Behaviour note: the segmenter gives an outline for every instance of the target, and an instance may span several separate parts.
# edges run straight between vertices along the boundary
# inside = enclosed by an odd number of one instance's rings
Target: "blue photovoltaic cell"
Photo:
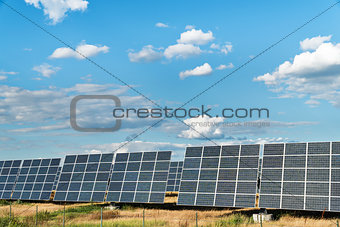
[[[178,192],[181,178],[183,165],[183,161],[174,161],[170,163],[170,167],[167,184],[167,192]]]
[[[21,160],[9,160],[5,161],[0,161],[0,199],[10,199],[11,197],[12,192],[14,188],[17,176],[20,170]]]
[[[259,160],[259,145],[232,145],[228,146],[187,147],[186,151],[177,205],[206,206],[233,207],[254,207],[255,203],[257,187]]]
[[[34,159],[24,160],[21,167],[16,183],[11,199],[29,200],[49,200],[52,192],[53,186],[58,170],[61,159],[59,158],[55,158],[53,159]]]
[[[167,187],[167,183],[170,167],[171,151],[160,151],[156,152],[141,152],[117,153],[116,156],[106,199],[106,201],[116,202],[137,203],[164,203],[165,194]]]
[[[98,202],[104,201],[109,179],[113,160],[113,153],[102,154],[78,155],[67,155],[59,178],[58,184],[54,198],[54,201],[59,201]]]
[[[262,168],[259,204],[259,207],[266,208],[292,209],[294,210],[339,211],[340,203],[340,196],[337,183],[340,183],[340,166],[336,164],[338,158],[340,142],[314,142],[310,143],[297,143],[275,144],[264,144],[264,154]]]

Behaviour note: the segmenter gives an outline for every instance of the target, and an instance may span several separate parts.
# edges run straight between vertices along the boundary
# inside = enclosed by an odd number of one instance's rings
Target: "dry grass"
[[[224,226],[260,226],[251,222],[250,214],[259,211],[256,209],[249,209],[233,210],[229,209],[217,210],[187,210],[145,209],[145,216],[146,226],[153,226],[190,227],[195,226],[196,213],[197,211],[198,223],[199,226],[223,227]],[[47,211],[46,218],[42,220],[40,226],[60,226],[63,218],[62,212],[55,214],[56,211],[62,211],[65,207],[62,205],[48,203],[30,204],[25,203],[23,204],[16,204],[12,205],[12,209],[14,216],[24,220],[28,218],[35,221],[35,208],[38,204],[40,212]],[[143,209],[130,206],[125,206],[118,210],[112,210],[104,209],[103,214],[103,220],[104,226],[142,226],[143,214]],[[80,208],[84,206],[89,206],[92,204],[75,204],[71,205],[67,205],[66,209],[75,208],[66,213],[66,222],[67,226],[98,226],[100,223],[100,211],[97,209],[85,211]],[[288,215],[284,215],[278,220],[263,223],[263,226],[299,226],[312,227],[317,226],[324,227],[331,226],[336,227],[336,219],[318,219],[299,217],[293,217]],[[4,217],[8,216],[9,206],[0,206],[0,216]],[[242,215],[238,212],[248,213],[248,215]]]

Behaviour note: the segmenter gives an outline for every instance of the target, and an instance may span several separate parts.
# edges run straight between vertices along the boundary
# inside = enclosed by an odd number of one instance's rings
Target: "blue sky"
[[[281,2],[227,1],[196,1],[192,2],[174,1],[124,1],[98,2],[79,0],[69,0],[51,5],[51,1],[23,0],[6,3],[88,57],[161,106],[178,107],[287,34],[334,3],[336,1],[287,1]],[[266,127],[195,127],[199,134],[176,120],[165,120],[119,150],[121,151],[159,150],[170,149],[176,152],[175,158],[181,157],[187,145],[213,144],[203,137],[208,137],[217,144],[282,142],[289,141],[338,141],[340,97],[340,32],[338,28],[340,5],[337,5],[319,18],[190,103],[186,107],[212,106],[217,113],[224,108],[266,108],[270,110],[270,119],[247,118],[243,119],[200,119],[201,122],[268,122]],[[82,94],[113,94],[121,98],[123,107],[155,107],[151,103],[108,74],[32,24],[0,3],[1,46],[0,65],[0,149],[2,159],[46,157],[62,156],[69,153],[106,152],[116,149],[153,123],[154,119],[124,119],[122,130],[110,133],[85,133],[74,131],[69,125],[69,103],[74,96]],[[111,103],[98,103],[83,104],[84,119],[82,123],[92,126],[97,124],[110,125]],[[194,119],[182,119],[188,124],[198,121]]]

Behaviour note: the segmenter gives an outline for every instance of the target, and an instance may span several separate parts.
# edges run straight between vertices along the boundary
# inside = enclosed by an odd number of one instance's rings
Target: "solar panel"
[[[339,188],[340,178],[340,143],[336,142],[322,142],[314,143],[297,143],[275,144],[264,144],[264,155],[263,159],[259,206],[267,208],[277,208],[282,209],[326,211],[340,211],[340,192]]]
[[[188,147],[186,151],[177,205],[206,206],[231,207],[254,207],[256,198],[259,154],[259,145],[231,145],[227,146]]]
[[[144,152],[122,153],[118,153],[116,156],[106,201],[117,202],[140,203],[164,203],[166,187],[170,164],[171,155],[171,151],[159,151],[157,152]]]
[[[66,201],[89,202],[100,202],[104,201],[113,159],[113,153],[109,153],[105,154],[74,155],[67,155],[65,159],[54,198],[54,201]]]
[[[23,161],[19,160],[10,160],[6,161],[0,161],[0,199],[10,199],[14,187],[18,172],[19,172],[21,163]]]
[[[53,184],[55,180],[57,172],[61,160],[59,157],[54,159],[36,159],[24,160],[21,167],[15,186],[11,199],[29,200],[49,200],[51,195]]]
[[[167,184],[167,188],[166,191],[169,192],[178,192],[182,173],[183,161],[174,161],[170,163],[170,167]]]
[[[59,179],[62,167],[58,167],[58,168],[55,180],[53,184],[53,186],[52,190],[56,190],[56,189]]]

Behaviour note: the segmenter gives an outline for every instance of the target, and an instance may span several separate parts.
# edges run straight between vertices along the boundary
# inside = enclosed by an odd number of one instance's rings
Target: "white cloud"
[[[85,57],[90,57],[95,56],[100,53],[106,53],[109,51],[109,47],[105,46],[100,46],[92,45],[84,43],[82,43],[76,47],[76,51],[75,51],[68,47],[64,47],[58,48],[48,57],[53,59],[64,58],[70,58],[85,59]]]
[[[148,46],[144,46],[139,52],[132,52],[128,53],[129,60],[132,62],[151,62],[156,61],[162,58],[163,54],[162,53],[157,51],[152,45],[146,45]]]
[[[169,59],[174,58],[172,57],[180,58],[184,58],[184,59],[189,57],[194,56],[200,55],[202,51],[201,50],[198,46],[195,46],[191,44],[174,44],[176,45],[172,45],[166,48],[164,52],[164,56]]]
[[[87,151],[95,150],[100,151],[104,153],[107,152],[111,152],[118,149],[119,148],[118,152],[122,152],[151,151],[165,150],[176,151],[182,151],[184,154],[185,148],[190,144],[182,144],[167,142],[153,142],[139,141],[137,140],[129,142],[127,141],[119,143],[102,144],[100,145],[97,144],[93,145],[83,145],[85,146],[81,147]]]
[[[185,30],[191,30],[195,28],[195,26],[193,25],[186,25],[185,28]]]
[[[84,11],[87,9],[88,1],[82,0],[25,0],[25,2],[32,5],[36,8],[40,9],[42,8],[45,16],[46,14],[51,21],[52,19],[52,24],[56,24],[62,21],[63,19],[66,15],[68,11]]]
[[[0,75],[15,75],[19,73],[17,72],[10,71],[8,72],[4,71],[0,71]]]
[[[227,65],[222,64],[215,68],[218,70],[223,70],[228,68],[232,68],[235,66],[231,63],[230,63]]]
[[[9,77],[6,76],[0,75],[0,80],[5,80]]]
[[[227,42],[222,45],[214,43],[213,42],[210,46],[211,49],[219,50],[220,52],[225,54],[226,55],[230,52],[232,51],[232,47],[233,47],[231,43],[229,42]]]
[[[320,36],[314,37],[310,39],[311,38],[306,38],[306,39],[300,42],[300,47],[303,51],[310,50],[315,50],[323,43],[330,40],[332,36],[333,35],[328,35],[330,36]]]
[[[215,117],[201,116],[197,118],[192,118],[184,120],[185,123],[191,127],[182,125],[172,126],[180,131],[178,134],[180,138],[195,139],[204,139],[208,138],[213,139],[238,139],[234,136],[237,135],[255,136],[257,137],[261,134],[265,134],[270,132],[278,128],[291,128],[299,126],[306,126],[318,124],[315,122],[284,122],[264,120],[260,120],[240,122],[231,122],[221,117]]]
[[[220,45],[215,43],[212,43],[210,46],[210,48],[215,49],[220,49]]]
[[[155,26],[161,28],[165,28],[170,27],[168,25],[160,22],[159,22],[155,24]]]
[[[28,51],[28,52],[32,51],[32,48],[24,48],[24,51]]]
[[[60,70],[62,68],[58,67],[54,67],[46,63],[44,63],[38,66],[34,66],[33,69],[34,71],[38,72],[43,76],[49,78],[51,77],[49,76],[56,74],[56,72]]]
[[[316,50],[311,52],[306,51],[296,55],[292,61],[286,61],[280,65],[274,72],[265,74],[254,78],[254,81],[259,81],[263,82],[274,92],[279,93],[279,97],[288,97],[290,98],[295,97],[299,98],[306,97],[314,101],[306,101],[306,104],[313,106],[317,104],[318,100],[325,100],[338,107],[340,107],[340,43],[334,44],[327,42],[318,46]]]
[[[92,80],[92,75],[90,74],[87,75],[79,78],[83,80],[84,80],[88,82],[91,82]]]
[[[181,79],[183,79],[187,77],[194,76],[202,76],[211,74],[213,70],[212,70],[211,66],[207,63],[204,63],[203,65],[195,67],[195,68],[191,70],[187,70],[183,72],[179,72],[181,73],[179,75]]]
[[[316,107],[320,105],[320,102],[319,101],[310,99],[311,100],[308,100],[304,103],[311,106],[312,107]]]
[[[181,33],[180,37],[181,38],[176,41],[179,43],[188,44],[192,44],[201,45],[205,44],[213,40],[214,39],[213,34],[210,30],[206,33],[205,33],[201,30],[191,29],[191,30]]]

